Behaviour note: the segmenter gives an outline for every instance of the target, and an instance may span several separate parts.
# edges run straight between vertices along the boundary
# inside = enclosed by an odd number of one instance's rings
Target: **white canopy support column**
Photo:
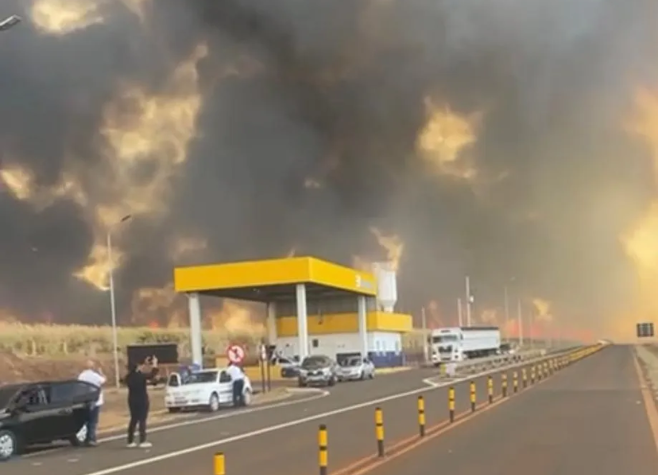
[[[297,324],[298,335],[299,355],[300,361],[304,359],[309,354],[308,335],[308,317],[307,312],[306,289],[305,284],[297,284],[296,289]]]
[[[361,348],[361,353],[364,358],[368,357],[368,345],[367,324],[366,297],[362,295],[357,296],[358,310],[358,326],[359,340]]]
[[[200,368],[204,367],[203,366],[202,335],[201,324],[201,313],[199,293],[187,293],[189,307],[190,329],[192,359],[192,363]]]
[[[267,328],[267,335],[268,341],[270,345],[276,344],[277,335],[276,326],[276,302],[267,302],[267,314],[266,318]]]

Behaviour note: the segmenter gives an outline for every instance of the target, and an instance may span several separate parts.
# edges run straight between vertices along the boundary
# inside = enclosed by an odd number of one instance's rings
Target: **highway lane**
[[[655,441],[644,404],[631,347],[615,345],[581,362],[506,404],[484,413],[368,472],[371,475],[426,475],[441,467],[441,472],[454,474],[523,475],[578,475],[582,473],[601,475],[617,475],[621,474],[646,475],[658,473],[658,458]]]
[[[290,402],[299,400],[310,399],[315,400],[314,395],[323,390],[329,391],[329,402],[319,407],[329,410],[339,406],[337,402],[348,405],[357,404],[368,400],[391,396],[400,392],[422,388],[427,386],[423,379],[434,377],[438,375],[438,371],[434,369],[413,369],[377,376],[375,380],[342,383],[330,388],[313,388],[317,391],[293,396],[290,400],[276,401],[258,406],[258,413],[261,407],[271,407],[278,408],[290,406]],[[196,421],[211,420],[216,420],[218,415],[237,415],[244,411],[236,411],[232,409],[226,409],[216,414],[201,412],[190,415],[189,419]],[[103,437],[111,437],[124,432],[115,430],[107,432]],[[154,425],[152,427],[170,426],[171,421]],[[261,426],[253,426],[246,425],[254,430]],[[291,385],[294,391],[297,384]],[[240,427],[244,424],[240,421]]]
[[[321,399],[198,424],[152,434],[153,449],[147,450],[130,450],[123,447],[123,441],[110,442],[94,449],[66,450],[30,459],[18,460],[3,466],[3,475],[17,475],[28,469],[32,475],[50,475],[55,471],[73,475],[123,473],[140,475],[159,471],[207,474],[215,450],[219,447],[228,454],[230,469],[243,473],[268,467],[269,472],[289,475],[293,472],[305,473],[316,468],[316,439],[318,423],[325,422],[329,425],[332,448],[332,465],[344,465],[354,460],[371,454],[374,449],[373,424],[374,399],[392,398],[379,402],[385,413],[387,438],[393,440],[416,433],[416,406],[418,393],[400,397],[394,397],[404,391],[422,390],[425,397],[428,424],[435,424],[447,418],[447,388],[430,389],[424,390],[421,380],[436,371],[409,371],[362,382],[348,383],[332,388],[332,394]],[[468,382],[455,384],[458,412],[469,410]],[[487,377],[476,378],[479,399],[485,400]],[[496,376],[496,389],[500,393],[500,377]],[[509,370],[510,390],[512,378]]]

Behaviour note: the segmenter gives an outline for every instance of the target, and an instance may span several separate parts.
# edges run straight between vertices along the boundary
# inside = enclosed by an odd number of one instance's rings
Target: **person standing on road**
[[[236,407],[240,406],[244,406],[244,373],[242,369],[234,363],[232,361],[227,368],[227,374],[231,377],[232,385],[232,395],[233,405]]]
[[[89,359],[86,364],[86,369],[79,374],[78,380],[86,382],[99,388],[99,395],[97,400],[94,405],[90,410],[86,427],[85,445],[90,446],[97,446],[97,429],[99,421],[100,411],[104,402],[102,387],[106,382],[106,378],[100,366],[95,364],[93,360]]]
[[[149,378],[153,375],[157,367],[157,358],[154,356],[146,359],[142,365],[134,365],[130,370],[126,378],[126,384],[128,388],[128,402],[130,414],[127,442],[129,448],[138,447],[134,440],[135,428],[139,427],[139,448],[148,448],[153,445],[147,441],[147,421],[150,405],[148,391],[147,387]]]

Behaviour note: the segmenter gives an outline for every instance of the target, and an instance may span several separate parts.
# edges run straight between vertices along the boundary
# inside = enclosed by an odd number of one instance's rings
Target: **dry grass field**
[[[51,378],[64,378],[77,375],[86,358],[91,357],[100,361],[109,377],[112,377],[112,332],[109,326],[58,325],[7,323],[0,323],[0,383]],[[125,354],[125,347],[131,344],[138,344],[172,342],[178,344],[182,359],[189,358],[189,329],[179,328],[118,327],[118,344],[121,352]],[[239,342],[251,349],[262,335],[248,334],[232,334],[215,330],[203,331],[203,338],[208,357],[215,353],[222,353],[230,342]]]

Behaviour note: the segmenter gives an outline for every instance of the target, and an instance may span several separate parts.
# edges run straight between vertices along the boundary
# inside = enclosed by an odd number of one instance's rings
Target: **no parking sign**
[[[243,361],[245,356],[245,352],[243,347],[238,345],[230,345],[227,350],[227,356],[229,361],[234,364],[239,364]]]

